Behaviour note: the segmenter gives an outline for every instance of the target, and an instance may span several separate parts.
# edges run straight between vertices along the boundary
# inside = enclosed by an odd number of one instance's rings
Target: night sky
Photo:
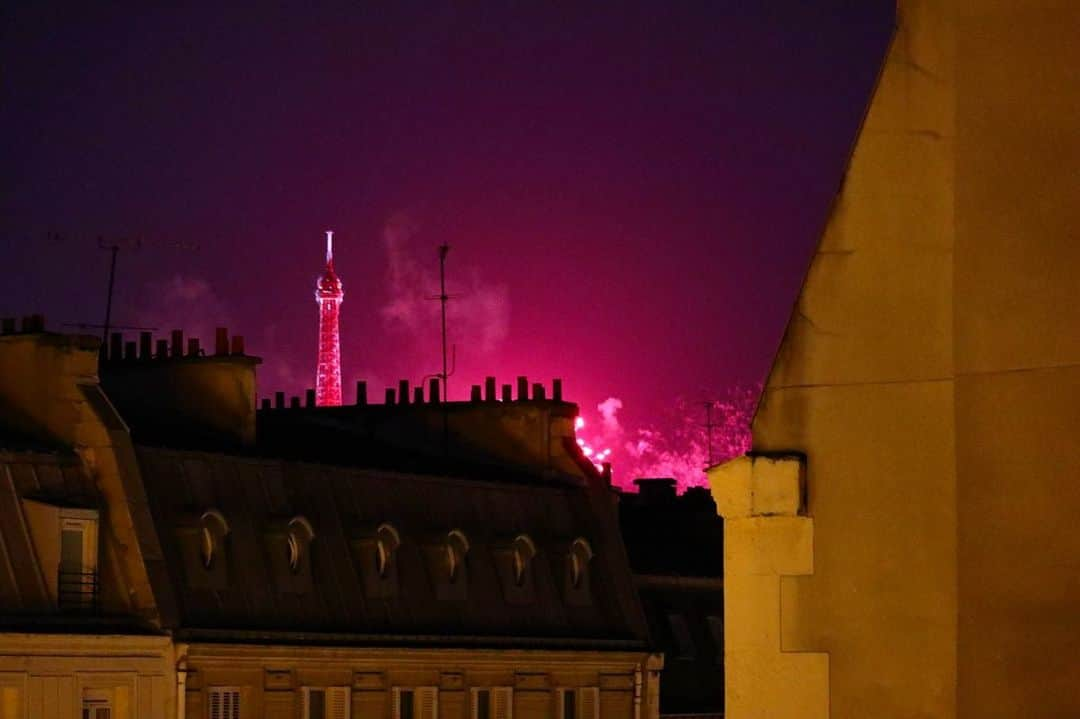
[[[686,406],[764,377],[844,167],[892,28],[893,0],[564,3],[339,3],[248,11],[214,6],[153,10],[111,4],[67,7],[13,0],[3,4],[0,44],[0,267],[0,315],[43,313],[54,330],[66,322],[102,322],[108,259],[96,236],[142,238],[141,248],[121,253],[113,322],[189,331],[209,340],[217,324],[246,336],[249,352],[261,355],[259,394],[313,387],[317,314],[312,290],[322,263],[324,229],[335,230],[337,268],[346,288],[342,314],[343,378],[348,402],[356,379],[367,378],[374,398],[401,377],[416,381],[440,368],[437,316],[437,245],[449,242],[450,338],[458,350],[450,397],[460,399],[489,373],[508,383],[521,373],[538,382],[563,376],[567,398],[579,403],[597,444],[613,444],[616,473],[633,465],[625,443],[679,444],[675,439],[704,418],[687,414]],[[618,425],[601,422],[598,403],[619,399]]]

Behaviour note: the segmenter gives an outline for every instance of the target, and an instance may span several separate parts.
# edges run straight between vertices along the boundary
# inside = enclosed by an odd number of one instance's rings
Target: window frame
[[[245,719],[244,708],[244,693],[242,687],[233,685],[207,687],[206,713],[207,719]],[[213,698],[215,696],[233,695],[234,700],[230,707],[233,711],[229,712],[230,706],[228,700],[222,700],[220,714],[214,715]]]
[[[470,688],[470,719],[513,719],[513,686],[477,686]],[[488,717],[484,718],[479,716],[479,694],[485,691],[488,695]],[[504,716],[500,716],[497,711],[495,698],[497,692],[503,693],[506,711]]]

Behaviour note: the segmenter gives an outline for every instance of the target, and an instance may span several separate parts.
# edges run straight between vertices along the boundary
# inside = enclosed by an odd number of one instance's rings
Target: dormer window
[[[199,522],[199,544],[200,558],[205,569],[212,570],[216,562],[221,561],[224,549],[224,541],[230,530],[227,522],[220,512],[212,509],[205,512],[201,515]]]
[[[455,583],[462,573],[466,555],[469,550],[469,543],[465,534],[460,530],[454,529],[449,532],[446,539],[445,548],[447,567],[447,575],[450,583]]]
[[[588,565],[593,557],[593,552],[588,542],[583,538],[578,538],[571,545],[569,553],[569,569],[571,586],[575,589],[580,589],[586,576],[588,569]]]
[[[536,546],[529,536],[523,534],[516,537],[513,542],[513,558],[514,580],[517,586],[522,587],[525,583],[527,578],[527,574],[531,567],[531,562],[536,554]]]
[[[401,543],[399,533],[390,523],[384,523],[376,529],[376,569],[379,577],[386,578],[395,559],[396,552]]]
[[[296,516],[288,523],[286,541],[287,558],[289,570],[294,574],[299,573],[307,560],[308,546],[315,536],[314,528],[304,516]]]

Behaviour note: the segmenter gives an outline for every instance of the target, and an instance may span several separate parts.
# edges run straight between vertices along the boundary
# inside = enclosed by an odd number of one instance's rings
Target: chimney
[[[400,379],[398,385],[398,400],[401,405],[405,405],[409,404],[409,381],[406,379]]]
[[[496,378],[492,376],[487,377],[485,377],[484,394],[484,400],[488,402],[496,402]]]
[[[472,385],[471,389],[470,398],[470,402],[478,402],[482,401],[482,390],[480,385]]]
[[[541,383],[533,383],[533,399],[536,400],[541,401],[545,400],[546,392],[545,386]]]
[[[220,356],[229,354],[229,340],[227,328],[218,327],[215,331],[215,355]]]
[[[386,388],[385,395],[384,404],[388,406],[395,404],[395,390],[392,388]]]
[[[508,384],[503,384],[501,387],[501,398],[502,402],[507,403],[512,401],[512,385]]]
[[[362,406],[367,404],[367,382],[362,380],[356,382],[356,405]]]
[[[102,387],[131,430],[136,441],[189,448],[221,449],[253,444],[255,437],[255,367],[261,361],[255,357],[204,356],[197,336],[185,339],[183,330],[171,330],[169,340],[157,340],[155,356],[150,358],[150,346],[155,341],[149,332],[140,333],[138,343],[128,342],[123,347],[123,360],[134,360],[137,351],[143,361],[117,362],[122,356],[110,346],[110,362],[101,364],[99,374]]]
[[[414,404],[423,404],[424,400],[424,393],[422,385],[414,388],[413,393],[413,400]]]
[[[261,401],[261,410],[270,410],[272,406],[270,398],[263,398]]]
[[[315,407],[315,390],[310,388],[306,390],[305,397],[305,406],[310,408],[311,407]]]
[[[554,401],[561,402],[563,389],[562,384],[562,378],[556,378],[553,380],[552,393],[552,400]]]
[[[429,403],[434,404],[438,404],[440,401],[440,384],[438,378],[431,378],[429,381],[428,391],[429,395]]]
[[[231,354],[235,356],[245,356],[245,348],[244,337],[240,335],[234,335],[231,339]]]
[[[122,353],[123,337],[122,333],[114,332],[110,334],[109,353],[109,357],[110,361],[117,362],[122,359]]]
[[[647,503],[664,503],[674,501],[676,497],[676,480],[672,478],[639,478],[632,481],[638,488],[642,500]]]
[[[517,397],[518,401],[526,401],[529,399],[528,386],[528,379],[524,376],[519,376],[517,379]]]

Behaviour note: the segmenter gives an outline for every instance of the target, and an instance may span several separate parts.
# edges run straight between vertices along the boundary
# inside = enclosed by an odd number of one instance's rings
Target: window
[[[96,512],[89,510],[66,510],[60,514],[60,543],[57,596],[59,607],[66,609],[91,609],[96,606],[97,597],[98,525]]]
[[[349,687],[304,687],[303,692],[303,719],[349,719],[351,704],[351,693]]]
[[[683,615],[673,613],[668,615],[668,622],[674,644],[677,651],[676,659],[694,659],[696,655],[696,649],[686,619]]]
[[[200,539],[200,558],[205,569],[210,570],[220,558],[223,551],[223,543],[230,530],[224,516],[218,511],[213,509],[204,512],[199,521]]]
[[[208,706],[208,719],[241,719],[241,692],[239,688],[223,687],[209,689]]]
[[[557,690],[556,699],[556,719],[599,719],[599,687],[581,687],[579,688],[561,688]]]
[[[289,521],[287,528],[286,546],[288,565],[291,572],[295,574],[300,572],[306,557],[308,546],[315,536],[314,528],[304,516],[298,516]]]
[[[593,557],[593,552],[589,543],[584,538],[578,538],[571,545],[569,556],[570,568],[569,566],[571,586],[575,589],[581,588],[589,563]]]
[[[472,719],[512,719],[513,699],[511,687],[492,687],[488,688],[475,688],[471,689],[472,699]]]
[[[454,529],[448,533],[445,546],[446,559],[448,572],[448,579],[450,583],[454,583],[462,573],[465,557],[469,550],[469,543],[464,533],[460,530]]]
[[[514,580],[519,587],[524,585],[527,578],[527,574],[531,566],[531,561],[536,554],[536,548],[531,538],[526,535],[519,535],[514,539],[513,548]]]
[[[437,719],[438,711],[438,687],[426,687],[406,688],[394,687],[393,694],[392,719]]]
[[[110,693],[105,690],[92,690],[86,689],[83,694],[82,707],[81,715],[82,719],[112,719]]]
[[[400,536],[395,528],[390,523],[384,523],[376,529],[376,570],[380,577],[386,577],[395,558],[396,551],[400,545]]]

